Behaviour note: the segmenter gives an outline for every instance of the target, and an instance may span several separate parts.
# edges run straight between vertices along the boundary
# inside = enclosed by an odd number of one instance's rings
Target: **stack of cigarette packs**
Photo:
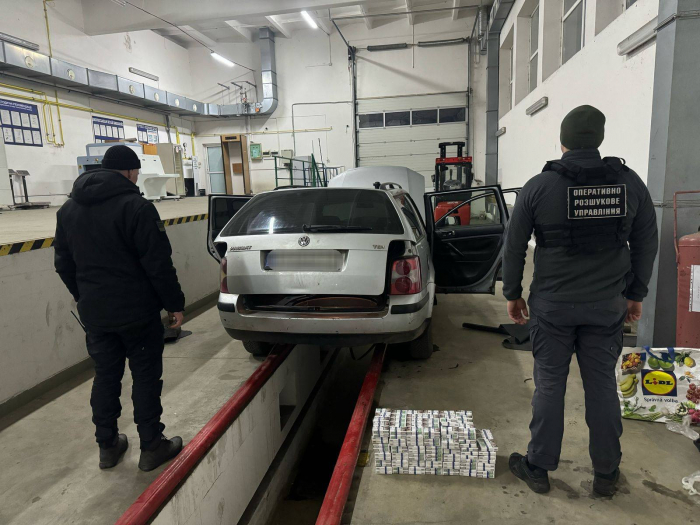
[[[483,478],[494,478],[497,449],[491,430],[477,430],[474,426],[471,411],[438,411],[396,410],[380,408],[375,411],[372,430],[372,441],[375,460],[375,471],[380,474],[398,474],[464,476]]]

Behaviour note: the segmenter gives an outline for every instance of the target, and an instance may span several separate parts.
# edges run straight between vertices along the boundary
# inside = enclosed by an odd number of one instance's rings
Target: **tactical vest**
[[[622,180],[621,173],[630,171],[622,159],[614,157],[605,157],[603,167],[587,168],[562,160],[550,161],[543,167],[543,172],[554,171],[571,180],[571,184],[567,189],[567,221],[557,224],[535,225],[535,235],[538,248],[567,247],[571,254],[597,252],[617,249],[627,245],[630,221],[627,220],[627,189]]]

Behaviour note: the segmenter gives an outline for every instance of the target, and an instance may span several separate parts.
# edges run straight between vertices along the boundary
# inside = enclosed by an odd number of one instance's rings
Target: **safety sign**
[[[154,126],[145,125],[141,124],[137,124],[137,137],[139,142],[146,144],[159,144],[158,128]]]
[[[10,145],[17,145],[39,147],[43,147],[41,128],[37,105],[0,99],[0,122],[5,144]]]
[[[115,141],[125,138],[124,125],[123,121],[93,116],[92,119],[95,142],[98,143],[102,143],[108,141]]]

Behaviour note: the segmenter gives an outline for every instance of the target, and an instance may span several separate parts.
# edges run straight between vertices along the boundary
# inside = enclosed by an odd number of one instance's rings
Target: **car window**
[[[415,239],[419,240],[423,237],[425,232],[420,219],[419,213],[417,212],[410,199],[407,195],[400,195],[395,198],[400,207],[401,210],[411,226]]]
[[[316,190],[282,190],[261,194],[253,198],[229,223],[222,232],[222,236],[253,235],[261,235],[279,233],[301,233],[311,231],[327,233],[345,233],[349,232],[379,234],[403,234],[404,230],[400,220],[386,193],[374,190],[325,188]]]
[[[452,192],[448,195],[440,195],[435,198],[434,217],[436,229],[451,227],[466,228],[501,224],[501,214],[496,196],[491,189],[484,190],[475,189],[456,192]]]

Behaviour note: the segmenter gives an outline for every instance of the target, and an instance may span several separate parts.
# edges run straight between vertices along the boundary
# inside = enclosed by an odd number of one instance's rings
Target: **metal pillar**
[[[500,40],[500,28],[497,32],[489,32],[487,42],[487,98],[486,121],[485,176],[485,185],[494,185],[498,184],[498,137],[495,135],[498,129],[499,115],[499,62]]]
[[[487,42],[487,98],[486,131],[485,180],[485,185],[493,185],[498,184],[498,138],[496,134],[498,129],[499,111],[499,64],[500,36],[502,28],[514,4],[514,0],[496,0],[491,11]]]
[[[659,24],[656,42],[656,52],[648,179],[647,184],[655,206],[660,240],[659,255],[656,262],[638,331],[638,345],[648,345],[660,347],[675,345],[677,286],[677,270],[674,250],[673,213],[673,195],[674,191],[700,189],[698,170],[700,163],[700,150],[697,143],[700,108],[698,101],[698,87],[700,83],[700,68],[698,58],[700,46],[700,0],[662,0],[659,9]],[[687,199],[679,203],[678,224],[678,236],[696,232],[700,224],[700,208],[697,200]]]

